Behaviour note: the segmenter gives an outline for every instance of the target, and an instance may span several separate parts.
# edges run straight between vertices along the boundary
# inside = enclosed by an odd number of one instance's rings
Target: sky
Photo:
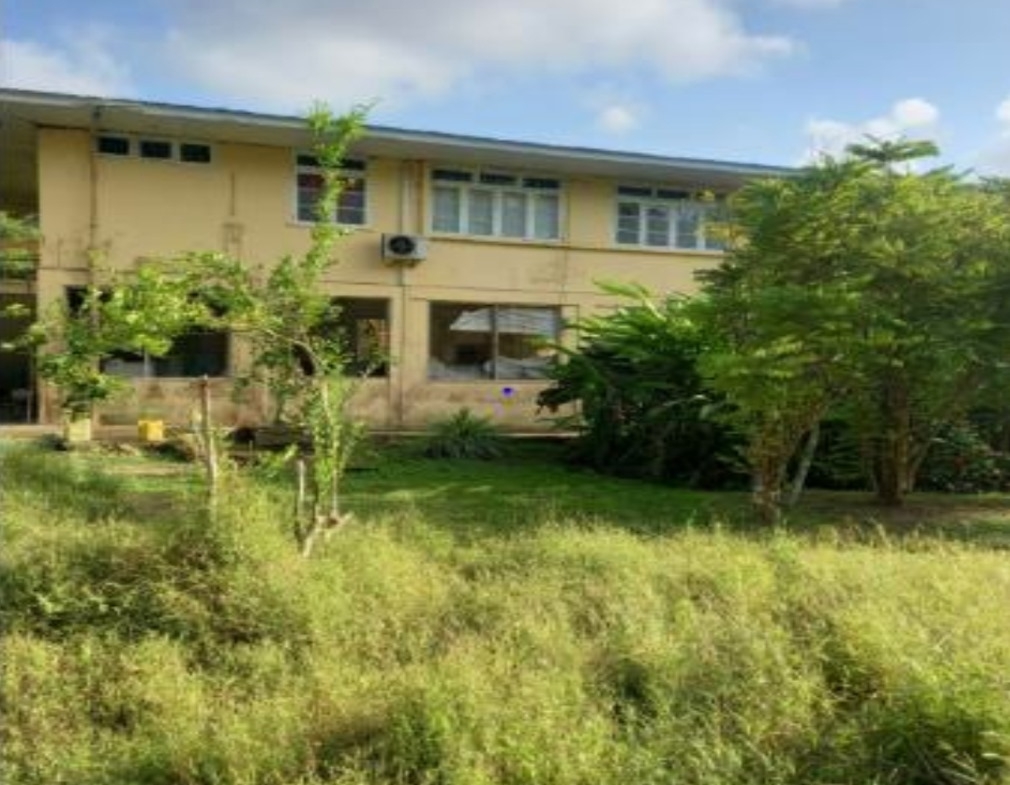
[[[943,151],[940,163],[984,175],[1010,175],[1010,0],[129,0],[0,0],[0,82],[2,86],[291,114],[303,113],[317,100],[339,111],[356,104],[369,103],[371,123],[538,142],[779,165],[798,165],[870,136],[933,139]]]

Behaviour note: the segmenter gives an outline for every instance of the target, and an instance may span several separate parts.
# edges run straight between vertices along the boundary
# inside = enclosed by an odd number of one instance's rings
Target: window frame
[[[173,140],[157,136],[138,136],[136,139],[136,151],[135,156],[141,160],[150,161],[156,161],[161,163],[170,162],[179,162],[179,155],[182,147]],[[168,154],[166,156],[148,155],[144,155],[145,145],[166,146]]]
[[[151,355],[147,352],[137,353],[122,351],[101,359],[100,363],[103,373],[125,379],[146,381],[157,380],[188,380],[199,379],[205,376],[212,379],[231,379],[231,365],[233,349],[232,332],[225,330],[206,330],[192,330],[178,336],[172,347],[165,355],[158,357]],[[161,374],[156,372],[159,363],[164,362],[170,359],[178,341],[194,335],[208,335],[221,336],[224,342],[221,366],[222,372],[218,374],[197,373],[191,374]],[[108,368],[109,363],[124,358],[118,355],[134,354],[142,366],[142,373],[136,375],[117,372]]]
[[[356,164],[349,168],[341,167],[338,174],[347,181],[360,180],[363,195],[361,208],[362,218],[361,223],[347,223],[339,220],[339,214],[342,207],[338,200],[331,222],[334,225],[354,229],[369,228],[372,209],[369,182],[370,160],[364,156],[348,156],[343,162]],[[315,218],[302,218],[301,214],[299,174],[309,174],[321,174],[324,169],[317,164],[302,163],[299,159],[303,157],[317,159],[313,152],[302,150],[293,150],[292,162],[294,171],[293,193],[292,198],[293,222],[302,226],[310,226],[315,223]],[[313,214],[315,209],[313,204]]]
[[[520,171],[497,167],[478,167],[439,163],[430,166],[427,175],[429,186],[428,191],[431,205],[426,223],[433,236],[512,242],[559,244],[565,241],[566,192],[568,183],[562,177],[541,172]],[[436,192],[441,189],[454,191],[457,204],[455,218],[458,229],[439,228],[436,223],[438,216]],[[490,194],[490,232],[471,231],[471,193]],[[555,233],[551,236],[538,236],[538,196],[548,194],[556,198]],[[522,234],[506,233],[506,199],[511,196],[522,196],[525,203],[522,215],[523,229]],[[555,187],[531,184],[548,181],[556,183]],[[456,176],[439,177],[439,173]]]
[[[205,375],[217,379],[231,379],[232,363],[234,348],[232,331],[224,329],[194,329],[179,335],[176,340],[192,335],[220,335],[224,340],[222,368],[224,373],[218,375],[200,374],[179,376],[175,375],[160,375],[153,372],[157,363],[170,357],[176,341],[166,354],[160,357],[155,357],[146,352],[137,353],[124,350],[116,350],[112,354],[99,358],[98,362],[102,372],[121,379],[146,381],[158,379],[198,379]],[[63,301],[71,313],[78,314],[84,304],[88,289],[88,285],[70,284],[64,286]],[[109,361],[122,360],[124,355],[131,355],[138,358],[142,368],[142,373],[138,375],[120,373],[106,369]],[[104,291],[99,295],[103,298],[109,295]]]
[[[330,302],[337,310],[334,327],[338,329],[346,327],[345,318],[348,313],[347,303],[360,302],[383,303],[384,315],[381,320],[385,323],[384,329],[379,341],[379,352],[376,356],[381,356],[381,361],[373,366],[367,365],[368,358],[358,356],[357,346],[351,347],[358,334],[342,336],[346,342],[343,348],[348,354],[348,363],[352,375],[367,379],[377,379],[388,380],[390,373],[392,342],[392,317],[393,303],[390,297],[335,294],[330,296]],[[371,321],[370,317],[353,321]],[[347,350],[353,347],[353,352]]]
[[[167,163],[199,167],[214,165],[217,155],[215,146],[209,142],[187,138],[172,138],[155,135],[131,134],[112,132],[97,132],[93,135],[93,154],[104,159],[130,159],[148,162]],[[142,154],[142,145],[145,143],[168,144],[170,149],[170,155],[166,157],[146,156]],[[182,155],[182,146],[204,147],[208,153],[208,160],[183,160]],[[113,139],[127,142],[127,150],[123,153],[116,153],[100,150],[101,139]]]
[[[433,300],[428,302],[428,338],[426,371],[425,378],[428,383],[493,383],[498,382],[543,384],[549,380],[546,373],[542,376],[505,376],[501,374],[499,364],[503,356],[500,347],[500,335],[513,335],[498,328],[498,311],[502,309],[522,309],[551,311],[554,318],[555,332],[554,336],[538,336],[544,341],[554,344],[560,343],[564,329],[563,305],[549,304]],[[485,362],[490,364],[490,375],[473,377],[448,375],[444,376],[433,375],[433,359],[437,359],[435,340],[435,325],[434,310],[439,307],[447,307],[481,309],[491,309],[491,320],[492,328],[487,334],[490,347],[490,357]],[[547,364],[555,361],[558,353],[553,350],[551,356],[545,359]],[[509,358],[521,361],[527,358]]]
[[[615,186],[614,199],[612,242],[616,248],[672,252],[723,254],[725,249],[720,245],[715,245],[716,240],[707,236],[705,225],[707,216],[718,213],[725,203],[725,194],[716,194],[713,200],[706,200],[698,197],[699,192],[673,186],[635,183],[620,183]],[[679,244],[681,213],[684,208],[697,211],[698,216],[694,231],[695,241],[693,245]],[[627,228],[622,228],[622,219],[628,219],[628,214],[622,215],[622,208],[633,205],[637,210],[636,226],[637,238],[633,243],[620,239]],[[650,225],[650,211],[661,211],[665,216],[665,242],[652,242],[659,235]]]

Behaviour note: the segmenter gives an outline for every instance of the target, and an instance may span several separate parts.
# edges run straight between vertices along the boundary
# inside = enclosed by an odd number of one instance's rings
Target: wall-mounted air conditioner
[[[412,266],[426,258],[427,252],[427,240],[421,236],[405,234],[383,234],[382,239],[382,257],[389,264],[406,264]]]

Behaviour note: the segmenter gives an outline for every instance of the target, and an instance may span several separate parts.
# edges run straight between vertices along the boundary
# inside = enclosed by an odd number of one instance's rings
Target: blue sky
[[[1010,175],[1010,0],[357,0],[0,0],[0,82],[8,86],[278,112],[301,113],[317,98],[340,110],[355,102],[376,101],[371,121],[407,127],[566,144],[774,164],[797,164],[819,150],[835,151],[866,133],[936,139],[945,161],[959,168]]]

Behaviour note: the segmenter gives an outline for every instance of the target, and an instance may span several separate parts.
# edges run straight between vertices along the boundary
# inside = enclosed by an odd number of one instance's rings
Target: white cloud
[[[1010,132],[1010,96],[1009,96],[998,105],[995,113],[998,121],[1005,126],[1004,131],[1006,132]]]
[[[773,4],[798,8],[803,10],[810,9],[835,8],[848,0],[772,0]]]
[[[639,119],[636,111],[630,107],[614,104],[601,109],[597,116],[597,125],[603,130],[609,133],[618,134],[626,133],[638,127]]]
[[[823,154],[840,155],[849,144],[864,141],[867,136],[893,140],[903,136],[930,137],[935,136],[940,116],[939,108],[922,98],[908,98],[896,102],[887,114],[860,122],[851,123],[828,119],[813,119],[807,122],[805,132],[808,139],[808,146],[803,158],[804,162],[808,162]]]
[[[890,119],[896,127],[896,131],[926,128],[936,125],[940,114],[936,106],[921,98],[912,98],[897,102],[892,109]]]
[[[768,61],[794,52],[796,44],[787,37],[749,33],[731,0],[623,0],[617,13],[611,0],[428,0],[423,3],[412,0],[295,0],[274,4],[241,0],[180,0],[171,6],[176,21],[164,43],[170,67],[202,86],[230,99],[283,110],[302,109],[315,97],[342,105],[378,97],[394,105],[420,97],[443,95],[463,85],[486,80],[489,74],[507,72],[589,74],[604,69],[654,73],[672,84],[753,72]]]
[[[998,104],[995,110],[994,115],[999,127],[996,137],[981,153],[978,160],[978,167],[983,174],[991,175],[1010,176],[1010,96]]]
[[[0,80],[5,86],[43,91],[65,92],[88,95],[115,96],[130,94],[133,90],[128,71],[113,55],[109,47],[110,37],[108,30],[78,29],[72,37],[67,36],[62,46],[41,43],[36,41],[5,39],[0,41]]]

